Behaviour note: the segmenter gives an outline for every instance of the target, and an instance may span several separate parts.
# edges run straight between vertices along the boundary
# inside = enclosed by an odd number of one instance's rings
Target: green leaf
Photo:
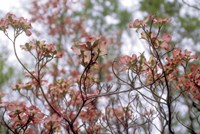
[[[94,48],[99,44],[99,40],[97,40],[93,43],[92,47]]]

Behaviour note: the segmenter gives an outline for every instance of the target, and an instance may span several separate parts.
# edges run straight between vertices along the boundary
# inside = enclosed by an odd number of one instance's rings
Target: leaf
[[[27,90],[30,90],[32,87],[33,86],[29,83],[27,83],[23,88]]]
[[[94,48],[99,44],[99,40],[95,40],[94,44],[93,42],[92,48]]]
[[[152,55],[149,60],[149,61],[152,67],[153,66],[154,66],[156,62],[154,57]]]

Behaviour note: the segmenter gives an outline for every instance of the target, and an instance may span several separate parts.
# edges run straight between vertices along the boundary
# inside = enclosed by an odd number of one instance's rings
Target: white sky
[[[5,12],[10,12],[11,10],[17,8],[15,7],[20,7],[21,3],[20,4],[20,0],[0,0],[0,1],[4,1],[2,2],[1,2],[0,6],[0,10],[3,10]]]

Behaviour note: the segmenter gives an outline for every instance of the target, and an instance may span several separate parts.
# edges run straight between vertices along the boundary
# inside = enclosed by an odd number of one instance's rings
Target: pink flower
[[[31,30],[25,30],[25,34],[28,36],[31,36],[33,34],[29,31]]]
[[[170,49],[169,48],[169,44],[165,42],[164,41],[161,45],[161,49],[162,48],[166,50]]]
[[[168,33],[164,33],[162,37],[162,39],[163,41],[168,43],[169,42],[173,39],[172,38]]]
[[[132,56],[124,55],[126,56],[121,56],[120,58],[120,62],[123,64],[130,64],[130,63],[135,61],[137,58],[137,57],[134,53]]]

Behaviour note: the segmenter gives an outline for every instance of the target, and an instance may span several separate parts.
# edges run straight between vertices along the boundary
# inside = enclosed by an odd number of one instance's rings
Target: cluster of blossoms
[[[24,131],[25,132],[28,127],[28,126],[33,125],[35,126],[42,123],[43,121],[44,115],[37,107],[33,105],[28,107],[26,106],[25,102],[3,102],[0,107],[5,109],[4,115],[7,111],[7,113],[9,117],[9,121],[7,125],[8,126],[9,126],[11,131],[14,133],[19,133]]]
[[[149,16],[147,17],[145,18],[147,19],[141,20],[137,19],[130,23],[129,24],[129,28],[143,28],[147,26],[148,26],[149,23],[161,25],[168,23],[172,20],[168,18],[156,18],[153,16]]]
[[[165,76],[170,82],[174,82],[178,85],[176,87],[179,89],[186,90],[193,94],[195,98],[200,100],[199,89],[199,71],[198,66],[194,65],[190,68],[188,73],[189,64],[198,58],[198,57],[191,52],[187,50],[187,49],[183,51],[179,48],[175,48],[171,43],[172,37],[167,33],[160,34],[160,30],[163,25],[170,22],[171,20],[167,18],[162,19],[160,18],[156,18],[152,16],[148,16],[145,20],[141,21],[137,19],[128,25],[131,28],[136,28],[138,32],[138,30],[142,29],[141,34],[141,38],[147,41],[149,44],[150,57],[148,61],[142,53],[140,56],[134,54],[131,56],[126,55],[120,57],[120,62],[123,66],[122,71],[129,70],[137,74],[142,72],[145,74],[147,83],[153,83],[157,80],[161,79],[163,81]],[[158,31],[156,32],[147,26],[154,25],[158,25]],[[178,74],[183,74],[180,78]],[[159,61],[160,58],[163,61]],[[184,70],[184,72],[181,71]]]
[[[29,41],[31,42],[24,44],[26,45],[21,45],[21,48],[26,51],[31,51],[35,50],[38,55],[39,60],[40,59],[47,58],[53,58],[57,57],[61,58],[63,54],[62,52],[58,52],[56,49],[56,46],[55,45],[50,43],[50,44],[45,43],[45,41],[41,41],[36,40],[32,41]]]
[[[68,93],[72,90],[70,88],[72,87],[73,83],[74,83],[76,82],[72,79],[67,80],[61,79],[59,80],[57,80],[55,84],[51,84],[50,83],[49,88],[48,92],[49,90],[49,95],[54,98],[56,99],[61,98],[67,94],[70,94]]]
[[[96,37],[98,38],[90,36],[88,37],[86,37],[86,41],[85,43],[77,44],[79,45],[74,45],[73,44],[72,49],[76,55],[77,53],[78,57],[79,55],[81,60],[80,63],[85,66],[91,61],[92,58],[93,61],[100,56],[105,55],[107,52],[107,46],[106,39],[103,37]]]
[[[31,28],[31,23],[28,22],[27,19],[25,19],[22,17],[17,18],[14,14],[8,13],[4,18],[0,19],[0,30],[4,31],[2,32],[6,32],[6,31],[9,27],[10,25],[13,28],[19,33],[23,31],[25,32],[27,36],[30,36],[31,34],[30,30]]]
[[[189,71],[190,72],[187,72],[183,74],[182,75],[182,76],[178,78],[178,81],[177,88],[181,89],[185,89],[188,93],[191,93],[194,97],[195,99],[200,101],[200,70],[199,66],[198,66],[194,64],[195,65],[192,65]]]

